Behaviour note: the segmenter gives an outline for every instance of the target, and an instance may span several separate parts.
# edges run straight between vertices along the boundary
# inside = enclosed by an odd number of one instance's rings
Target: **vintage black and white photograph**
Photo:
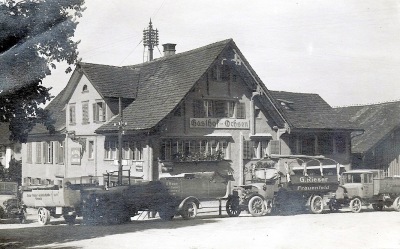
[[[338,0],[334,1],[300,0],[55,0],[0,0],[0,248],[64,249],[155,248],[178,249],[270,248],[275,249],[335,249],[339,248],[400,249],[400,69],[400,2],[396,0]]]

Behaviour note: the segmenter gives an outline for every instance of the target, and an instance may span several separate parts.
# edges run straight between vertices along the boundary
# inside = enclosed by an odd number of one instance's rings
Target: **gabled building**
[[[384,170],[387,176],[400,176],[400,101],[391,102],[376,104],[344,107],[336,108],[337,112],[342,116],[347,118],[351,122],[364,130],[364,133],[357,133],[353,135],[352,142],[353,164],[354,168],[380,169]]]
[[[175,175],[186,172],[210,171],[227,172],[232,174],[237,184],[246,182],[248,169],[259,159],[272,154],[286,154],[327,155],[350,168],[350,133],[355,130],[353,125],[339,118],[332,108],[316,94],[305,94],[269,91],[232,40],[228,39],[176,55],[173,43],[164,46],[165,57],[137,65],[120,67],[85,63],[79,63],[65,88],[47,108],[57,117],[57,134],[50,135],[40,127],[35,128],[23,148],[23,176],[27,185],[50,182],[67,177],[90,176],[100,176],[107,172],[118,170],[116,162],[121,142],[124,169],[131,169],[131,175],[148,180],[158,179],[161,174]],[[121,128],[123,132],[122,140],[117,137]]]

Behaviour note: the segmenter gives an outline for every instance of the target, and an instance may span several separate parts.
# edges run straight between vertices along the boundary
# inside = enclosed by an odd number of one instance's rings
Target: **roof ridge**
[[[340,106],[336,106],[333,108],[340,108],[353,107],[357,107],[372,106],[376,106],[381,105],[390,104],[398,102],[400,102],[400,99],[396,99],[398,100],[393,100],[378,102],[374,103],[362,104],[353,104]]]
[[[175,55],[164,56],[154,59],[154,60],[141,63],[123,66],[122,68],[125,68],[138,67],[151,64],[153,63],[160,62],[164,60],[168,60],[173,58],[177,58],[188,55],[189,54],[196,53],[202,50],[219,46],[223,44],[227,44],[233,40],[234,39],[230,38],[228,39],[227,39],[216,42],[193,49],[179,53],[173,54]]]
[[[301,94],[306,95],[316,95],[321,96],[317,93],[310,93],[296,92],[288,91],[274,90],[270,90],[268,91],[273,92],[280,93],[278,92],[287,93]]]

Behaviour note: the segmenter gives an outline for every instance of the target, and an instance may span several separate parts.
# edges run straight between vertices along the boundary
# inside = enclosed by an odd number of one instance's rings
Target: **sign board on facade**
[[[71,164],[76,165],[80,165],[81,163],[81,158],[80,154],[81,154],[80,150],[82,150],[78,147],[76,148],[71,148]]]
[[[250,129],[250,120],[248,119],[243,119],[217,118],[190,118],[190,128],[205,128],[226,129]]]

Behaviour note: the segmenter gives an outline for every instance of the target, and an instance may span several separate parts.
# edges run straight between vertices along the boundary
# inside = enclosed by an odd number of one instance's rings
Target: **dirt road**
[[[4,220],[0,226],[0,248],[108,248],[200,248],[277,248],[281,249],[292,248],[317,249],[336,248],[400,248],[400,213],[390,210],[378,212],[363,209],[362,213],[355,214],[344,210],[338,213],[327,213],[319,215],[312,214],[280,215],[255,218],[245,213],[236,218],[229,218],[224,214],[221,218],[214,208],[205,208],[201,214],[194,220],[184,220],[177,218],[168,222],[155,219],[136,221],[121,225],[105,226],[83,226],[78,218],[78,224],[71,226],[66,225],[62,219],[53,220],[50,225],[41,226],[35,221],[35,217],[31,215],[29,224],[5,224]]]

